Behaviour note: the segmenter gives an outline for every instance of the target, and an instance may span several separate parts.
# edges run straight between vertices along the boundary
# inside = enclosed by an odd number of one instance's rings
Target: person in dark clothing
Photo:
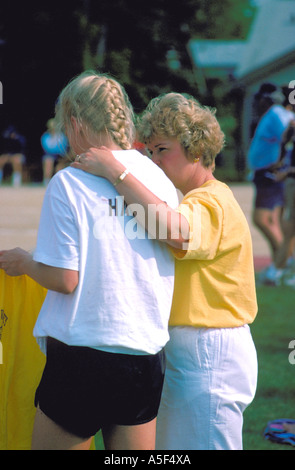
[[[22,169],[25,162],[25,139],[17,130],[14,126],[8,126],[4,131],[1,137],[0,154],[0,184],[2,183],[4,166],[8,163],[12,166],[12,182],[13,186],[20,186],[22,179]]]

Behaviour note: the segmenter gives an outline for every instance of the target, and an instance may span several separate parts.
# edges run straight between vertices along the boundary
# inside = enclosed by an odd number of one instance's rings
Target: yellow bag
[[[10,277],[0,268],[0,450],[31,450],[31,440],[36,410],[34,404],[35,392],[42,375],[46,360],[33,335],[33,329],[47,292],[47,290],[27,276]],[[93,438],[90,450],[96,450],[95,440]]]
[[[40,380],[45,364],[45,357],[42,353],[32,333],[38,315],[47,292],[44,288],[27,276],[11,277],[6,275],[4,271],[0,269],[0,393],[0,450],[26,450],[31,448],[31,438],[35,413],[34,400],[35,392]]]

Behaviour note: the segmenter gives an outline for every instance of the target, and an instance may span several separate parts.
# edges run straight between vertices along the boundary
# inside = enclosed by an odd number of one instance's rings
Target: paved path
[[[7,249],[19,246],[27,250],[33,250],[35,246],[42,202],[44,196],[45,188],[41,186],[23,186],[18,188],[8,187],[0,187],[0,249]]]
[[[35,186],[23,186],[18,188],[8,187],[0,187],[0,249],[7,249],[19,246],[27,250],[33,250],[36,243],[37,232],[40,214],[45,188],[39,184]],[[252,236],[253,242],[254,257],[256,268],[259,269],[269,263],[270,254],[268,246],[265,240],[253,225],[251,219],[251,213],[253,197],[253,188],[251,184],[233,184],[231,187],[247,218]]]

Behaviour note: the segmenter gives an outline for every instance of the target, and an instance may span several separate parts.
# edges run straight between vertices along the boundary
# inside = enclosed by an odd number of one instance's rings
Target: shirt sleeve
[[[208,260],[214,259],[217,255],[219,249],[223,228],[223,210],[217,200],[212,196],[204,197],[200,196],[192,196],[188,199],[183,201],[180,205],[177,210],[188,220],[190,228],[190,237],[189,242],[185,243],[182,250],[171,248],[172,252],[176,258],[185,260],[189,259]]]
[[[56,180],[50,184],[44,198],[41,214],[37,240],[37,245],[34,254],[34,260],[41,263],[60,268],[75,270],[79,270],[79,234],[74,212],[72,209],[72,204],[67,200],[66,193],[62,191],[61,183]]]

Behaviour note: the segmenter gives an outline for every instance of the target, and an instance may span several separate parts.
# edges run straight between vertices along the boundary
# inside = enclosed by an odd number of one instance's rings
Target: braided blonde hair
[[[56,119],[59,129],[67,135],[70,131],[72,127],[71,117],[74,117],[87,138],[91,143],[91,137],[96,136],[103,132],[107,134],[112,140],[116,144],[123,149],[130,149],[133,143],[135,134],[133,109],[124,88],[117,81],[105,74],[101,74],[91,71],[86,71],[70,81],[60,94],[56,108]]]

